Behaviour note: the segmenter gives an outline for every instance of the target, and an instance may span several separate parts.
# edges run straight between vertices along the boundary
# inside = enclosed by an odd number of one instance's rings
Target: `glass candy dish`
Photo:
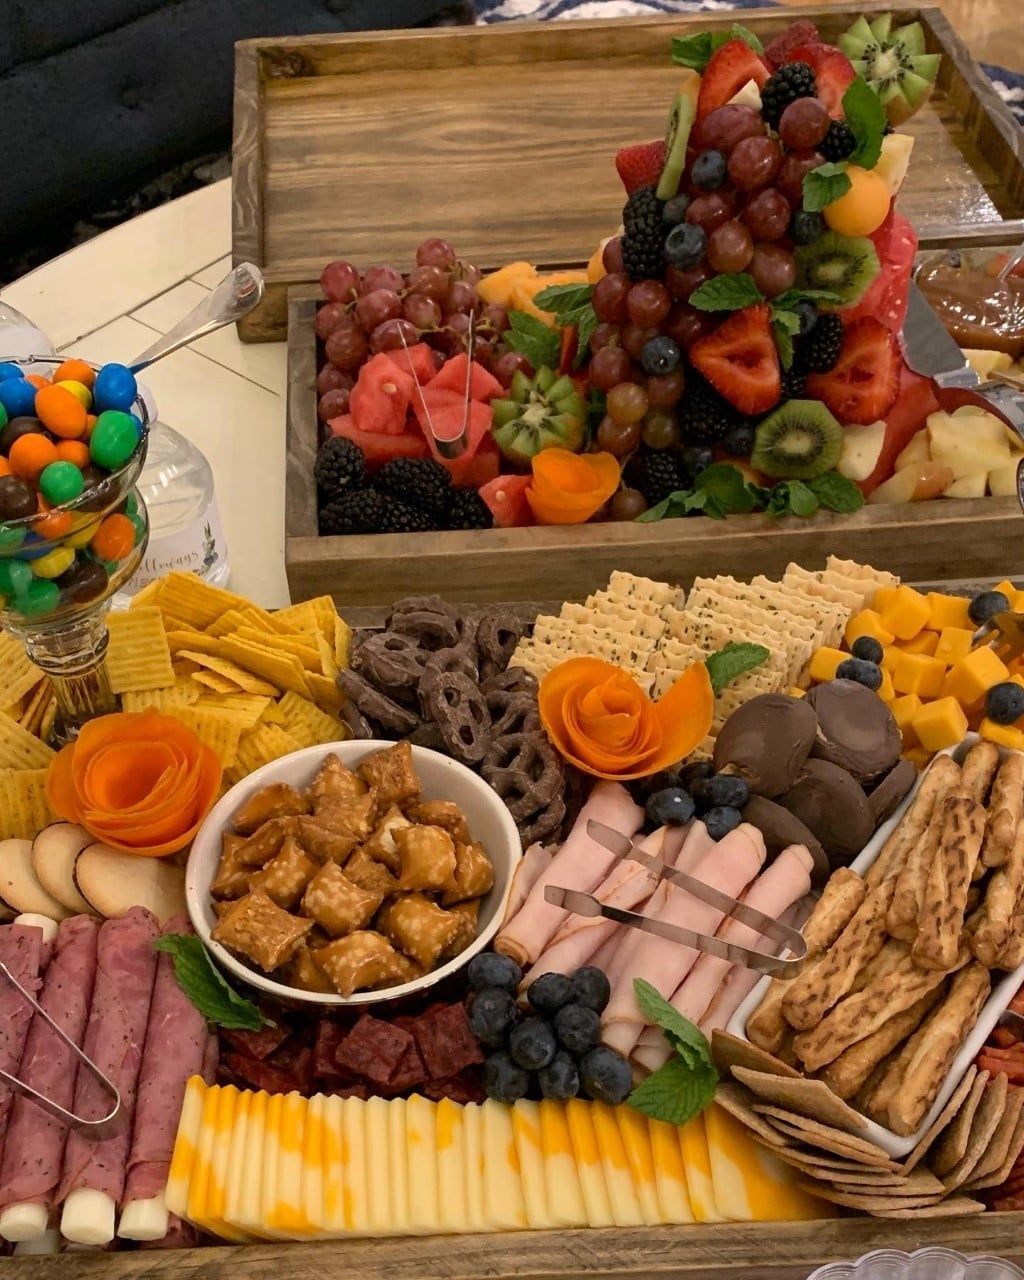
[[[146,457],[150,421],[143,399],[136,397],[131,411],[139,422],[138,442],[126,463],[89,486],[76,499],[0,523],[0,577],[7,591],[0,596],[0,624],[23,644],[30,659],[51,678],[58,705],[51,738],[56,746],[70,741],[88,718],[116,710],[116,702],[103,663],[108,643],[104,619],[112,597],[135,572],[146,549],[150,530],[145,505],[135,487]],[[133,529],[130,547],[121,542],[115,559],[103,559],[91,544],[103,520],[117,513],[127,516]],[[42,360],[37,357],[30,361],[12,361],[39,371],[59,366],[61,358]]]
[[[1010,1262],[988,1256],[968,1257],[943,1247],[929,1247],[910,1254],[888,1249],[874,1251],[853,1262],[829,1264],[815,1271],[807,1280],[1024,1280],[1024,1271]]]

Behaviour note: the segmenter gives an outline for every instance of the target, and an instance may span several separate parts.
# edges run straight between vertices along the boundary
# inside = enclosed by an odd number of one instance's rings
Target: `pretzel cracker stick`
[[[1018,905],[1024,892],[1024,821],[1017,828],[1008,862],[993,873],[990,879],[983,906],[973,931],[968,937],[968,944],[976,958],[988,968],[994,968],[1010,940],[1017,915]]]
[[[928,877],[939,844],[943,804],[949,793],[936,799],[928,826],[913,849],[909,852],[905,863],[896,880],[892,903],[887,916],[887,927],[891,936],[911,943],[915,940],[920,923],[921,909]]]
[[[985,809],[981,803],[964,794],[944,798],[940,807],[939,841],[925,885],[918,933],[912,949],[912,956],[917,966],[947,972],[954,967],[960,943],[972,874],[980,853],[985,827]]]
[[[998,867],[1004,865],[1011,855],[1015,838],[1024,813],[1024,753],[1012,752],[1001,763],[994,779],[988,809],[988,818],[982,853],[982,861],[986,867]]]
[[[820,1077],[837,1096],[846,1101],[858,1093],[883,1059],[910,1036],[942,995],[943,987],[939,986],[924,996],[909,1008],[887,1020],[877,1031],[852,1045],[824,1069]]]
[[[903,1136],[913,1133],[920,1125],[940,1088],[957,1051],[974,1024],[992,986],[988,971],[982,964],[973,961],[954,978],[947,998],[928,1016],[919,1033],[920,1037],[905,1065],[901,1080],[888,1105],[889,1122],[893,1131]]]
[[[1018,915],[1013,924],[1010,935],[1006,944],[998,957],[997,968],[1007,971],[1013,971],[1024,962],[1024,916]]]
[[[829,1009],[851,990],[861,969],[881,951],[886,939],[886,915],[893,896],[894,882],[888,881],[869,891],[851,919],[833,943],[813,965],[805,966],[784,995],[782,1009],[786,1019],[796,1030],[808,1030],[817,1024]]]
[[[917,846],[928,827],[936,801],[960,784],[961,770],[950,756],[940,755],[934,759],[922,778],[915,798],[897,826],[891,833],[875,861],[865,874],[867,884],[873,887],[900,873],[911,850]]]
[[[910,952],[909,944],[890,937],[885,942],[881,950],[859,970],[850,989],[852,994],[863,990],[893,970]]]
[[[909,957],[887,975],[862,992],[846,997],[814,1028],[795,1037],[794,1048],[808,1072],[816,1071],[833,1061],[846,1049],[879,1029],[889,1018],[905,1010],[943,983],[943,973],[918,969]],[[963,953],[962,964],[967,962],[966,948]]]
[[[1000,759],[998,746],[983,739],[970,748],[962,764],[960,786],[962,793],[972,798],[981,804],[985,803],[998,768]]]
[[[860,876],[846,868],[841,868],[831,876],[802,931],[807,944],[808,962],[819,955],[839,936],[863,901],[868,889]],[[769,986],[761,1003],[748,1019],[745,1030],[751,1041],[768,1052],[777,1054],[789,1027],[782,1013],[782,1001],[794,979],[775,978]]]

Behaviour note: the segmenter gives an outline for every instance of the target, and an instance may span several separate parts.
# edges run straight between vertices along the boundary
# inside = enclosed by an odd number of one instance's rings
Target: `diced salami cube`
[[[484,1059],[479,1043],[471,1031],[465,1007],[461,1003],[433,1005],[415,1020],[412,1031],[429,1076],[435,1080],[459,1075],[465,1068],[482,1063]]]
[[[233,1030],[223,1030],[221,1034],[224,1041],[239,1053],[261,1061],[266,1059],[284,1044],[290,1035],[288,1027],[279,1025],[265,1027],[259,1031]]]
[[[335,1061],[340,1068],[379,1086],[387,1086],[406,1052],[415,1042],[410,1032],[367,1014],[360,1017],[351,1032],[341,1040],[336,1050]]]

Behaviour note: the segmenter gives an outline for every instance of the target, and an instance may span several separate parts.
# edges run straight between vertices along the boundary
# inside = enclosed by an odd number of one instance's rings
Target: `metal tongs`
[[[467,334],[467,373],[464,400],[463,422],[461,432],[455,437],[445,438],[438,435],[418,377],[410,359],[409,369],[415,385],[415,389],[427,420],[427,426],[441,456],[449,460],[457,459],[464,454],[468,446],[468,433],[470,413],[471,390],[476,334],[476,315],[471,311],[469,315],[469,328]],[[405,353],[409,355],[409,348],[401,326],[398,326],[398,335]]]
[[[1024,654],[1024,614],[1010,610],[995,615],[984,622],[975,632],[972,638],[972,648],[984,644],[989,645],[1005,663]]]
[[[64,1108],[8,1072],[0,1069],[0,1082],[13,1092],[27,1099],[52,1118],[90,1139],[98,1141],[113,1137],[121,1131],[125,1122],[120,1094],[116,1086],[82,1050],[61,1029],[34,998],[16,979],[4,963],[0,961],[0,974],[9,981],[33,1010],[36,1017],[41,1018],[53,1032],[73,1053],[83,1067],[91,1073],[113,1100],[113,1106],[107,1114],[95,1120],[82,1117]]]
[[[545,887],[545,900],[552,905],[586,917],[603,917],[623,925],[656,935],[757,972],[787,978],[797,977],[807,956],[807,943],[800,932],[648,854],[631,838],[602,823],[590,820],[587,825],[588,835],[618,857],[635,861],[662,879],[666,879],[698,899],[783,946],[789,954],[780,955],[748,947],[655,919],[640,913],[609,906],[590,893],[552,885]]]

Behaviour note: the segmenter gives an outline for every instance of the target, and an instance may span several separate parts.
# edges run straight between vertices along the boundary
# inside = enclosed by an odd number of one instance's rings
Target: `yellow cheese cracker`
[[[156,607],[143,607],[125,612],[109,614],[107,621],[109,641],[105,662],[111,687],[115,693],[136,692],[165,688],[174,684],[175,676],[160,610]]]
[[[57,816],[50,806],[46,793],[47,768],[28,770],[0,769],[0,839],[15,837],[33,840],[42,828],[57,820]]]
[[[0,714],[0,769],[18,769],[22,770],[45,769],[54,757],[54,751],[16,721],[4,714]]]

